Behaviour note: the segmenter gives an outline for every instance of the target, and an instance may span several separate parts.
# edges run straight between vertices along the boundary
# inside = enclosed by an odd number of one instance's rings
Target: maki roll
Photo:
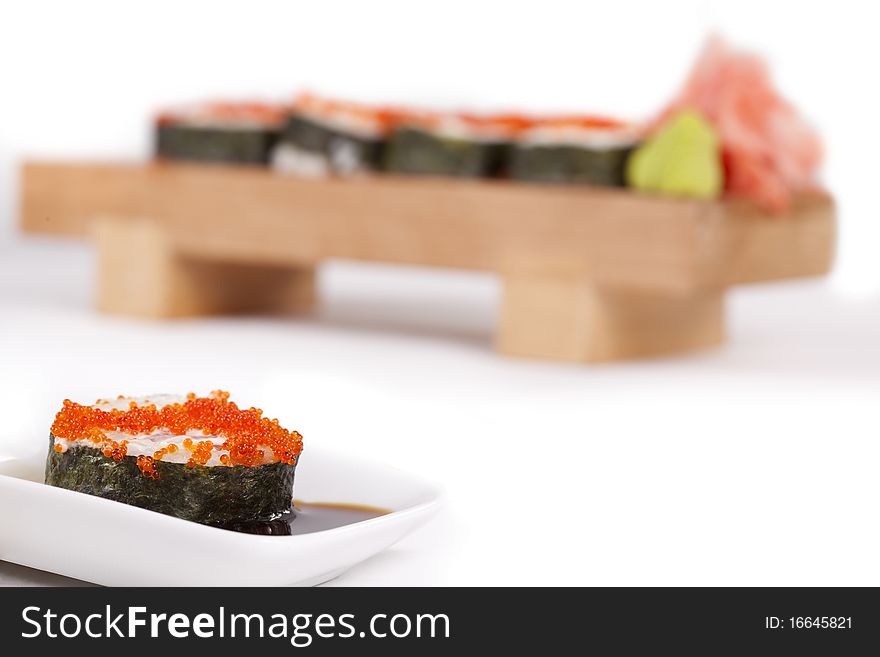
[[[212,103],[161,113],[156,122],[156,154],[160,159],[262,165],[268,164],[272,150],[278,140],[285,116],[285,110],[279,106],[256,103]]]
[[[484,117],[466,114],[445,115],[437,114],[410,115],[395,128],[390,139],[386,159],[386,170],[395,173],[423,175],[440,175],[462,177],[496,177],[503,174],[507,151],[512,140],[528,123],[524,118],[512,116]]]
[[[624,186],[626,161],[639,142],[639,131],[635,126],[611,119],[595,117],[560,117],[540,120],[532,127],[522,132],[520,138],[510,151],[508,166],[510,178],[517,180],[540,182],[579,183],[608,186]]]
[[[81,405],[66,399],[51,428],[45,478],[47,484],[109,499],[200,523],[234,528],[245,523],[275,523],[287,517],[291,511],[295,468],[303,447],[301,434],[281,428],[277,420],[266,419],[258,408],[240,409],[224,391],[215,391],[206,397],[162,395],[139,398],[120,397],[114,400],[98,400],[94,405]]]
[[[306,94],[297,99],[284,127],[280,141],[272,156],[273,168],[282,172],[317,177],[332,174],[346,176],[376,171],[381,167],[389,132],[399,113],[389,109],[377,108],[355,103],[337,101]]]

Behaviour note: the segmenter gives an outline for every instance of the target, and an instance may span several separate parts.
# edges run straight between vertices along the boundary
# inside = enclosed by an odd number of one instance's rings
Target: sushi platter
[[[314,303],[314,272],[323,259],[336,258],[489,271],[499,274],[504,290],[496,344],[504,354],[579,361],[599,361],[655,355],[718,344],[723,340],[724,294],[731,285],[824,274],[831,266],[835,231],[833,203],[824,193],[799,195],[787,217],[767,216],[746,202],[685,200],[635,195],[623,190],[387,176],[339,180],[290,177],[264,169],[193,164],[90,164],[30,162],[22,170],[22,227],[28,232],[93,236],[99,251],[98,305],[103,311],[148,317],[171,317],[223,312],[304,310]]]
[[[392,469],[309,450],[303,467],[304,437],[254,407],[239,407],[225,391],[215,390],[201,397],[195,393],[111,397],[82,405],[65,398],[49,429],[48,449],[25,457],[0,457],[0,523],[19,530],[0,534],[0,559],[104,585],[229,586],[313,585],[328,581],[359,562],[387,548],[427,520],[439,508],[441,493],[432,485],[421,483]],[[151,556],[170,544],[178,548],[171,567],[131,567],[151,563]]]
[[[592,115],[454,112],[368,105],[302,94],[291,105],[223,102],[161,112],[154,123],[155,159],[143,164],[28,162],[22,170],[22,226],[26,231],[91,236],[97,243],[100,262],[97,302],[103,311],[149,317],[168,317],[244,311],[283,312],[308,310],[315,302],[315,271],[330,258],[487,271],[500,276],[503,292],[495,344],[504,354],[574,361],[606,361],[668,354],[720,344],[724,337],[724,295],[731,285],[826,274],[831,267],[835,237],[834,203],[816,179],[822,153],[820,138],[775,90],[762,60],[711,40],[681,93],[654,120],[636,123]]]

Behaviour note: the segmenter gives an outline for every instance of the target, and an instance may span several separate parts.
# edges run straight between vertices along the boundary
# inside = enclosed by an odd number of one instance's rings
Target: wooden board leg
[[[154,222],[146,220],[99,219],[92,224],[99,254],[98,307],[105,312],[155,318],[192,316],[223,313],[296,312],[310,308],[315,300],[315,268],[227,263],[198,259],[176,252],[161,227]]]
[[[543,273],[507,273],[503,277],[503,302],[497,342],[498,351],[509,355],[573,361],[599,362],[661,355],[718,345],[724,338],[723,290],[702,292],[686,297],[666,296],[629,290],[598,287],[582,274],[567,272]]]

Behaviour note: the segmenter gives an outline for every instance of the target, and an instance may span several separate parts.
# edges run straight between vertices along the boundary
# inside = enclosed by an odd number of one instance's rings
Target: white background
[[[340,581],[357,584],[880,584],[876,506],[880,497],[877,398],[880,391],[880,214],[875,200],[879,165],[876,11],[868,2],[413,2],[121,2],[35,0],[0,4],[0,392],[0,450],[26,451],[43,440],[52,414],[64,396],[82,401],[113,394],[227,388],[246,405],[257,404],[320,445],[388,462],[443,482],[450,494],[446,512],[423,531]],[[25,157],[145,158],[149,152],[149,118],[162,105],[214,97],[285,98],[305,87],[362,99],[506,109],[587,110],[641,118],[660,108],[678,87],[707,33],[713,29],[768,56],[779,85],[822,132],[829,152],[823,178],[837,197],[842,230],[838,264],[831,279],[743,289],[731,296],[728,347],[680,359],[595,367],[501,360],[489,350],[499,289],[491,276],[335,263],[322,272],[323,308],[307,321],[249,319],[148,323],[98,316],[90,310],[93,255],[86,245],[18,236],[16,226],[16,166]],[[0,578],[22,582],[31,575],[4,565]]]

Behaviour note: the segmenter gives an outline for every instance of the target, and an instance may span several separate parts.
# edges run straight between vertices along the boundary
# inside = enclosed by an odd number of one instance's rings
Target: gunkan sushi
[[[534,126],[522,132],[517,142],[510,150],[509,173],[511,179],[540,182],[581,183],[606,186],[624,186],[626,161],[639,142],[640,130],[635,126],[611,119],[587,116],[583,117],[556,117],[539,120]]]
[[[280,141],[272,155],[273,168],[281,172],[316,177],[332,174],[344,176],[376,171],[382,166],[388,134],[399,115],[394,110],[322,98],[311,94],[303,94],[296,100],[283,130]]]
[[[277,420],[264,418],[260,409],[240,409],[224,391],[216,391],[205,397],[162,395],[139,398],[121,397],[84,406],[66,399],[51,428],[45,478],[47,484],[97,496],[205,524],[228,526],[254,522],[273,523],[291,512],[295,468],[303,447],[301,434],[281,428]]]
[[[282,106],[257,103],[209,103],[161,113],[156,122],[156,154],[160,159],[241,164],[268,165],[272,150],[278,141],[286,113]]]
[[[409,115],[395,128],[389,140],[385,165],[387,171],[396,173],[424,175],[440,175],[460,177],[497,177],[505,172],[508,150],[512,141],[529,123],[526,118],[515,116],[480,116],[469,114],[440,114],[422,113]]]

